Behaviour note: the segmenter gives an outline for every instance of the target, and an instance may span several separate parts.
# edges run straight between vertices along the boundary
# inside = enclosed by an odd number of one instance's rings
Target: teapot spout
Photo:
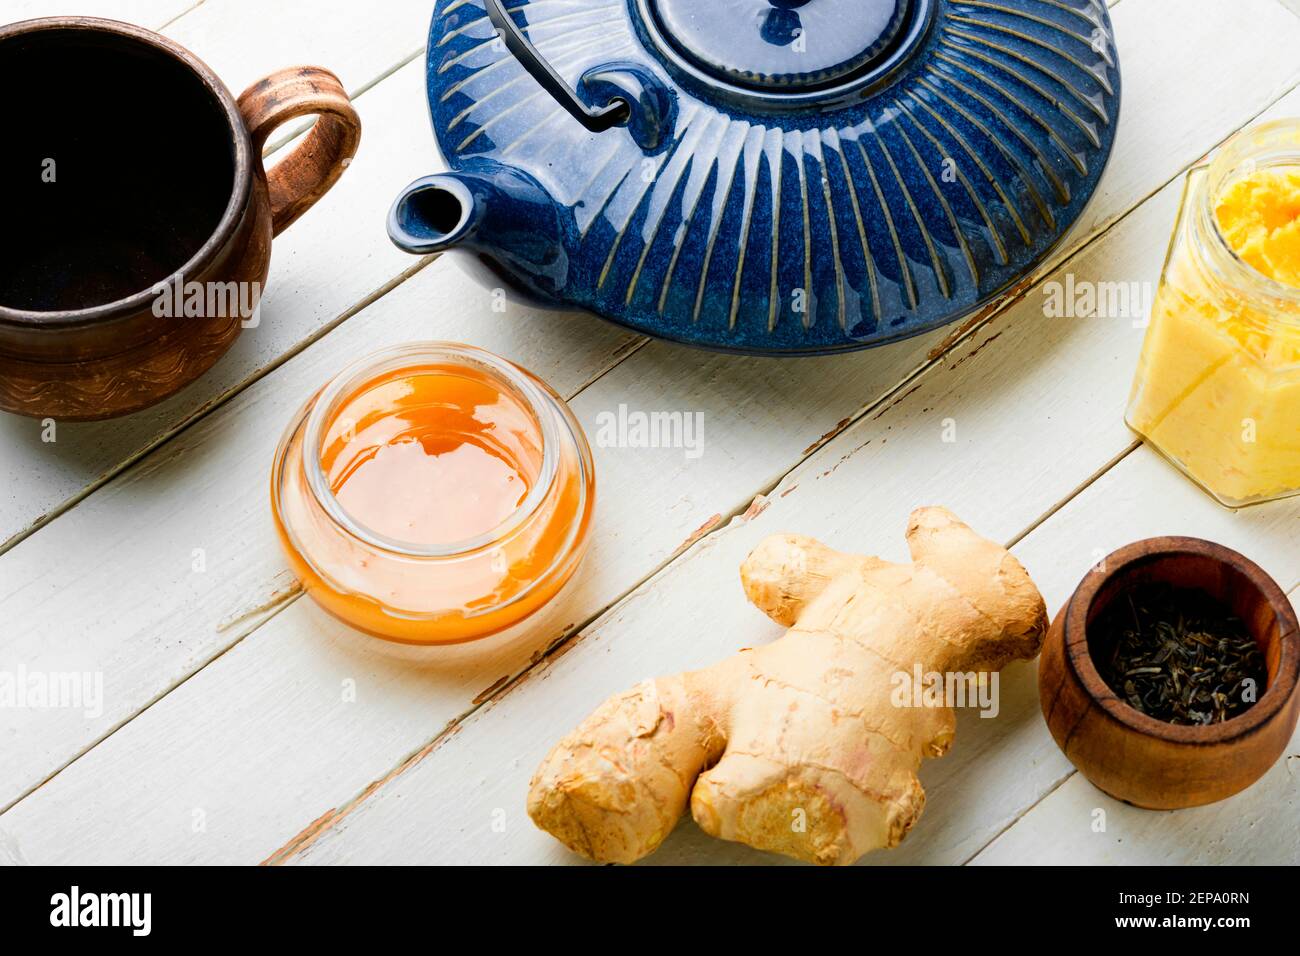
[[[391,209],[388,220],[389,237],[400,248],[415,255],[428,255],[462,247],[494,259],[542,291],[551,294],[566,283],[567,259],[561,240],[560,216],[554,201],[534,179],[518,170],[484,160],[472,168],[422,177],[404,189]]]

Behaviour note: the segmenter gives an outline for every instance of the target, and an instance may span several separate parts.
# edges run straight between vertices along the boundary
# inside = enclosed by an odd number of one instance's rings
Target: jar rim
[[[1210,240],[1215,256],[1214,265],[1220,276],[1234,286],[1248,288],[1300,309],[1300,287],[1289,285],[1267,275],[1245,260],[1230,243],[1220,227],[1216,210],[1218,199],[1225,187],[1236,178],[1262,168],[1293,166],[1300,170],[1300,119],[1282,119],[1250,127],[1237,133],[1225,143],[1215,158],[1199,167],[1204,172],[1196,216],[1198,231]],[[1285,325],[1300,325],[1300,318],[1275,313],[1274,320]],[[1261,164],[1260,159],[1271,152],[1274,158]]]
[[[554,416],[547,414],[547,397],[530,375],[511,362],[475,346],[449,342],[427,341],[390,347],[367,355],[348,365],[326,384],[315,400],[306,421],[301,446],[301,463],[308,488],[319,506],[340,529],[368,546],[400,556],[426,559],[459,557],[497,544],[524,524],[539,508],[555,484],[559,469],[559,432]],[[502,522],[477,536],[441,545],[422,545],[400,540],[373,530],[347,512],[331,488],[320,459],[324,435],[344,400],[366,385],[384,375],[401,369],[436,365],[465,368],[484,373],[519,399],[542,437],[542,460],[536,480],[519,506]]]

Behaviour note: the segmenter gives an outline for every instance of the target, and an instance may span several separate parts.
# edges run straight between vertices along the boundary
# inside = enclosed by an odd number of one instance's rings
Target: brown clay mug
[[[228,350],[243,327],[252,326],[269,267],[272,239],[310,208],[338,179],[357,151],[361,124],[337,77],[320,67],[292,67],[255,83],[237,100],[204,63],[176,43],[143,28],[96,18],[58,17],[0,26],[0,120],[4,125],[0,178],[0,410],[73,421],[109,418],[142,409],[167,397],[203,374]],[[269,135],[288,120],[313,113],[320,117],[298,148],[267,174],[260,157]]]

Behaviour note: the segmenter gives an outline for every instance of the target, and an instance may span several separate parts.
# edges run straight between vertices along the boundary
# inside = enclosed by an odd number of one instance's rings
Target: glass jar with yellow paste
[[[1224,147],[1214,163],[1191,172],[1153,309],[1127,414],[1129,425],[1226,506],[1234,507],[1300,494],[1300,121],[1290,120],[1264,125],[1241,133]]]

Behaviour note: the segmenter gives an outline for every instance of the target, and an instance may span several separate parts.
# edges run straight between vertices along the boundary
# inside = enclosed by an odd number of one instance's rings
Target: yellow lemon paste
[[[1300,165],[1262,168],[1230,180],[1212,201],[1218,232],[1239,261],[1220,246],[1217,260],[1213,241],[1198,243],[1192,206],[1186,204],[1153,309],[1128,416],[1128,423],[1224,503],[1235,506],[1300,492]],[[1296,291],[1273,287],[1269,280]],[[1192,183],[1187,195],[1197,195]]]
[[[1216,206],[1216,218],[1221,232],[1234,251],[1260,273],[1285,285],[1300,289],[1300,166],[1262,170],[1236,180],[1221,196]]]

